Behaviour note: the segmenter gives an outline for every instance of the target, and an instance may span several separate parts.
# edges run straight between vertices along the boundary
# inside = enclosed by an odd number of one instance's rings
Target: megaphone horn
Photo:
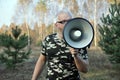
[[[75,18],[68,20],[68,21],[65,25],[63,32],[63,37],[67,44],[72,47],[74,48],[78,48],[81,49],[79,48],[89,47],[93,40],[94,36],[94,31],[93,27],[89,21],[83,18]]]

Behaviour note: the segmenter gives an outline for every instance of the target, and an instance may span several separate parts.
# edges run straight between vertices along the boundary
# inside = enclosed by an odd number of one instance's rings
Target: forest
[[[94,39],[90,48],[88,48],[89,66],[89,72],[85,74],[81,73],[80,72],[81,80],[120,80],[120,54],[120,49],[119,51],[120,43],[119,32],[120,28],[119,27],[120,23],[119,22],[120,20],[119,15],[120,17],[120,0],[22,0],[18,0],[16,5],[14,14],[11,19],[11,23],[8,25],[3,23],[1,27],[0,25],[0,80],[31,80],[35,65],[41,53],[40,54],[41,48],[41,41],[48,35],[56,32],[56,29],[54,24],[56,21],[56,15],[58,11],[64,8],[67,8],[73,13],[74,17],[81,17],[87,19],[92,25],[94,29]],[[26,55],[22,57],[27,59],[19,63],[19,60],[15,63],[14,68],[8,68],[10,61],[8,60],[8,66],[5,65],[5,62],[3,65],[2,61],[6,60],[3,55],[5,54],[5,56],[7,55],[9,60],[10,58],[11,60],[11,55],[8,53],[11,53],[14,57],[15,55],[15,60],[17,60],[16,54],[14,54],[15,52],[24,54]],[[45,80],[47,66],[45,64],[45,68],[40,76],[38,80]],[[111,6],[110,4],[114,4],[115,2],[119,3],[119,5],[117,4]],[[12,43],[12,47],[6,43],[10,43],[8,42]],[[23,51],[28,51],[27,55]],[[117,5],[119,7],[113,7]],[[31,52],[29,54],[29,48]],[[113,18],[110,17],[112,14]],[[117,12],[118,14],[116,18],[116,16]],[[3,54],[1,58],[1,56],[2,52]],[[15,43],[13,42],[11,41],[15,41]],[[115,33],[112,35],[110,34]],[[110,28],[113,27],[115,28]],[[2,38],[4,37],[5,39]],[[1,42],[3,41],[4,43]],[[18,45],[20,46],[15,46]],[[13,52],[15,49],[14,53]]]

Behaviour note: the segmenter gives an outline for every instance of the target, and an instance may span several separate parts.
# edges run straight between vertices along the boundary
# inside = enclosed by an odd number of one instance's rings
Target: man
[[[64,41],[62,33],[65,25],[69,19],[72,19],[72,16],[69,11],[65,10],[60,11],[57,15],[57,20],[58,20],[55,24],[57,31],[57,33],[53,34],[47,36],[44,41],[43,41],[41,54],[36,64],[32,78],[32,80],[37,80],[38,77],[41,73],[43,69],[46,62],[47,60],[48,62],[47,67],[48,71],[47,69],[47,75],[46,80],[80,80],[79,71],[85,73],[88,71],[88,63],[89,65],[88,59],[87,52],[85,48],[83,49],[76,49],[72,48],[66,44],[66,42]]]

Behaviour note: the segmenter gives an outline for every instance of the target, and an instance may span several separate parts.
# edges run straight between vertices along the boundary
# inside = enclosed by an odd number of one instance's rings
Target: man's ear
[[[55,27],[57,27],[57,23],[54,23]]]

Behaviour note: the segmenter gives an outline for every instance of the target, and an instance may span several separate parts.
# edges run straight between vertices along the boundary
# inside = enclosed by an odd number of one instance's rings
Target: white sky
[[[12,18],[15,14],[15,8],[16,10],[18,0],[0,0],[0,28],[1,28],[3,24],[8,25],[9,26],[13,19]],[[51,22],[51,17],[52,19],[54,15],[52,15],[56,13],[54,12],[58,10],[58,7],[55,7],[59,5],[55,3],[57,2],[52,2],[55,1],[55,0],[52,1],[52,0],[51,1],[50,5],[49,3],[48,6],[50,9],[51,10],[49,14],[48,12],[49,18],[48,20],[45,16],[45,20],[46,24]],[[102,7],[104,8],[97,9],[100,11],[98,11],[99,13],[97,16],[98,19],[100,15],[101,16],[102,13],[105,12],[106,12],[106,7],[108,6],[106,2],[104,2],[105,0],[102,1],[103,5]],[[87,16],[88,17],[89,17],[87,13],[83,10],[82,13],[83,13],[83,17]],[[40,0],[33,0],[33,4],[36,5],[36,3]],[[91,14],[92,18],[94,17],[94,14]],[[33,14],[32,16],[30,15],[32,17],[27,16],[30,17],[28,19],[32,18]],[[81,4],[79,7],[81,8]],[[32,12],[27,12],[30,13]],[[34,18],[33,20],[35,21]],[[83,0],[79,0],[81,1]]]
[[[17,3],[18,0],[0,0],[0,27],[4,24],[9,26],[11,22],[12,18],[12,17],[14,14]]]

